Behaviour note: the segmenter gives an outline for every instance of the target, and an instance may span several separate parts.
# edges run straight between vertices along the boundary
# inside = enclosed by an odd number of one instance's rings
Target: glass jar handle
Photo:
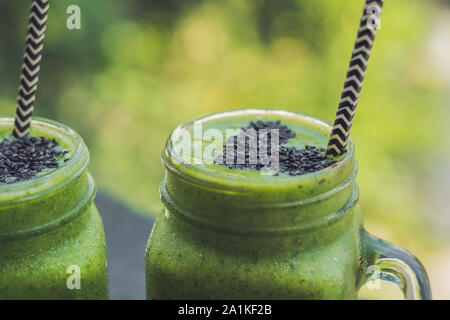
[[[401,289],[406,300],[431,300],[431,290],[426,270],[418,259],[406,250],[395,245],[375,237],[364,231],[362,239],[365,243],[365,266],[366,266],[363,279],[362,284],[374,280],[384,280],[395,284]]]

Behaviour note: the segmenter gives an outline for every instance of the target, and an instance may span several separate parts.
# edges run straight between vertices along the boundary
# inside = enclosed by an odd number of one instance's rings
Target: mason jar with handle
[[[300,148],[306,145],[325,146],[331,129],[328,123],[306,115],[283,111],[255,109],[248,109],[211,114],[182,125],[176,129],[168,141],[162,157],[166,173],[159,189],[164,209],[155,222],[146,251],[146,282],[148,299],[356,299],[360,287],[369,280],[380,279],[392,282],[399,286],[407,299],[432,299],[426,272],[421,263],[408,251],[369,235],[363,227],[363,216],[358,203],[359,190],[355,181],[357,170],[353,143],[349,142],[349,151],[332,166],[312,173],[298,176],[264,174],[255,170],[237,170],[215,164],[203,153],[200,160],[194,155],[190,161],[176,146],[182,136],[184,143],[192,137],[188,150],[193,150],[200,145],[204,153],[213,137],[206,132],[221,132],[225,135],[226,129],[245,127],[251,120],[280,121],[290,127],[297,135],[291,144]]]

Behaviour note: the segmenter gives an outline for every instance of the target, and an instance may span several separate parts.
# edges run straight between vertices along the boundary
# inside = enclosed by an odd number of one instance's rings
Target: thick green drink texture
[[[87,171],[89,156],[88,151],[81,138],[72,130],[56,122],[44,120],[33,120],[32,135],[56,139],[62,148],[69,151],[71,159],[61,165],[58,169],[44,173],[38,177],[13,184],[0,186],[0,299],[108,299],[108,286],[105,239],[101,218],[93,202],[96,190],[94,181]],[[0,118],[0,135],[4,137],[11,132],[13,118]]]
[[[173,151],[173,141],[169,140],[163,156],[165,176],[161,186],[161,197],[165,207],[155,223],[146,249],[146,273],[147,295],[148,299],[356,299],[364,266],[364,245],[361,245],[362,215],[358,205],[358,188],[355,182],[356,170],[352,142],[345,156],[331,167],[306,175],[293,177],[283,174],[276,176],[264,174],[257,171],[232,169],[214,164],[188,164]],[[200,118],[204,130],[211,128],[238,128],[257,120],[280,120],[298,135],[290,144],[302,149],[306,144],[325,148],[331,127],[326,123],[309,116],[288,112],[253,109],[249,110],[226,112]],[[193,122],[180,127],[193,132]]]

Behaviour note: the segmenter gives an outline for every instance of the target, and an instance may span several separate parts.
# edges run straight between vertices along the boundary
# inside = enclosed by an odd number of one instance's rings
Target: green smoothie
[[[305,115],[282,111],[250,109],[225,112],[206,116],[178,127],[169,139],[163,154],[165,176],[160,188],[161,198],[165,208],[155,223],[146,249],[146,270],[147,298],[152,299],[355,299],[360,286],[366,281],[390,272],[386,266],[379,263],[381,257],[403,255],[406,251],[370,236],[363,229],[361,212],[358,205],[358,188],[355,182],[357,168],[351,141],[347,153],[331,166],[316,172],[297,176],[282,174],[274,175],[254,170],[231,169],[213,163],[212,140],[210,134],[194,134],[212,128],[224,133],[227,129],[244,127],[251,121],[280,121],[296,133],[296,137],[287,143],[301,149],[306,145],[325,148],[331,128],[327,123]],[[410,282],[407,290],[418,291],[425,299],[428,291],[426,273],[418,267],[411,267],[419,275]],[[184,151],[179,144],[179,137],[190,131],[194,143]],[[366,272],[370,265],[380,266],[373,275]],[[220,138],[216,145],[220,151],[224,142]],[[407,297],[418,297],[413,294],[404,292]]]
[[[70,160],[63,162],[55,169],[47,169],[31,179],[10,184],[0,184],[0,299],[108,299],[108,283],[104,232],[100,216],[93,202],[96,190],[94,181],[87,171],[89,153],[81,137],[71,129],[52,121],[41,119],[34,119],[32,126],[31,136],[42,136],[55,139],[62,149],[69,151]],[[2,117],[0,121],[0,137],[4,137],[11,132],[14,118]]]

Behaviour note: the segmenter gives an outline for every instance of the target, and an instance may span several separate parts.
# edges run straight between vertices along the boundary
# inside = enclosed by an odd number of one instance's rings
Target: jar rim
[[[71,156],[69,160],[62,163],[59,167],[44,174],[30,179],[8,184],[0,184],[0,206],[5,206],[19,202],[27,201],[51,192],[54,188],[59,188],[68,183],[86,168],[89,161],[89,153],[83,140],[79,134],[69,127],[56,121],[38,117],[32,119],[31,132],[36,134],[36,136],[45,136],[56,139],[60,145],[63,144],[65,148],[69,149]],[[14,117],[6,116],[0,116],[0,130],[13,129]]]
[[[330,133],[332,129],[331,123],[323,119],[303,113],[273,109],[252,108],[250,109],[237,109],[217,112],[201,116],[195,119],[178,126],[169,137],[162,155],[162,161],[164,165],[168,170],[182,178],[209,188],[222,190],[247,191],[253,187],[270,187],[282,185],[285,186],[293,186],[301,184],[312,179],[319,180],[324,177],[337,173],[353,159],[354,153],[354,144],[350,137],[347,152],[337,159],[336,163],[326,168],[310,173],[294,176],[279,176],[249,177],[244,178],[246,185],[244,189],[240,184],[242,177],[217,174],[186,162],[173,151],[172,140],[173,136],[182,130],[191,126],[196,122],[204,122],[227,117],[234,117],[242,115],[273,115],[283,117],[293,117],[301,121],[315,126]],[[181,165],[174,165],[176,161]]]

